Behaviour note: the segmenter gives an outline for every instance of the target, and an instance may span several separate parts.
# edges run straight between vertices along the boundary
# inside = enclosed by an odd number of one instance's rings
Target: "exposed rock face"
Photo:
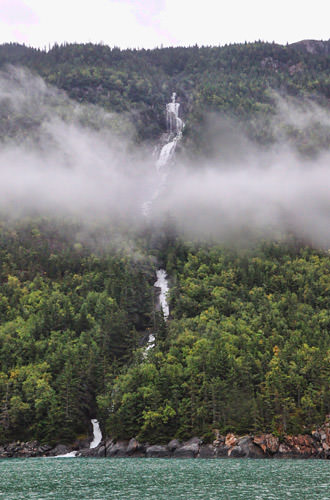
[[[269,69],[273,71],[277,72],[280,67],[280,62],[272,57],[265,57],[261,62],[261,67],[264,69]]]
[[[216,457],[215,452],[215,448],[213,445],[209,444],[207,445],[202,445],[199,449],[198,458],[214,458]]]
[[[301,62],[298,63],[294,65],[291,65],[288,69],[289,73],[291,76],[299,72],[302,72],[304,69],[303,63]]]
[[[326,55],[330,54],[330,40],[326,41],[319,40],[315,40],[307,39],[308,40],[304,40],[290,44],[290,46],[309,53],[311,54],[318,55],[316,54],[322,55]]]
[[[233,433],[230,433],[226,435],[225,441],[225,445],[228,447],[232,447],[236,445],[238,440],[237,439]]]
[[[175,450],[181,446],[181,443],[176,439],[174,439],[170,441],[167,446],[170,452],[174,452]]]
[[[114,444],[112,440],[109,445],[106,448],[106,456],[109,457],[123,457],[128,456],[127,454],[128,442],[126,441],[120,441]]]
[[[173,456],[176,458],[194,458],[198,455],[201,442],[200,438],[194,437],[185,443],[181,446],[175,449]]]
[[[63,444],[58,444],[49,452],[49,456],[52,456],[63,455],[72,451],[69,447]]]
[[[263,435],[254,436],[253,442],[260,447],[265,454],[271,455],[277,452],[279,448],[279,439],[271,434],[261,434]]]
[[[254,443],[252,437],[248,436],[239,439],[236,445],[228,451],[228,456],[235,458],[265,458],[265,455],[262,449],[255,444]]]
[[[146,449],[145,445],[140,443],[134,438],[133,438],[129,441],[127,449],[127,454],[131,456],[144,456]]]
[[[6,445],[0,446],[0,458],[22,457],[23,458],[36,457],[46,455],[53,448],[48,445],[42,445],[37,441],[31,441],[29,442],[13,442]],[[59,446],[64,446],[63,444]]]
[[[215,454],[216,458],[227,458],[231,455],[229,455],[230,448],[227,446],[223,444],[218,445],[220,446],[215,447]]]
[[[96,457],[101,458],[106,456],[106,448],[104,443],[100,443],[100,445],[94,448],[85,448],[77,452],[76,458],[77,457]]]
[[[167,458],[171,456],[171,454],[167,447],[162,445],[154,445],[146,448],[146,457],[149,458]]]

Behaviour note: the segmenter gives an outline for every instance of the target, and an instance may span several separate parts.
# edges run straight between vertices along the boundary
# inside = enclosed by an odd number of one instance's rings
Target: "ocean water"
[[[50,499],[63,500],[103,500],[107,499],[140,500],[173,500],[178,499],[193,500],[197,499],[212,500],[280,500],[284,499],[297,500],[330,500],[330,463],[322,460],[276,460],[222,459],[211,460],[175,459],[79,459],[71,458],[39,459],[14,459],[0,460],[0,498],[7,500],[22,500],[27,499],[46,500]]]

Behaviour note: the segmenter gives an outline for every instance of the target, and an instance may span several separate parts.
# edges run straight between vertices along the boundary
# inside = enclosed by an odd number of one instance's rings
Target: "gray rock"
[[[175,450],[181,446],[181,444],[177,439],[173,439],[168,443],[167,448],[168,448],[170,452],[174,452]]]
[[[216,458],[228,458],[228,453],[230,448],[224,444],[220,445],[215,448],[215,454]]]
[[[153,445],[146,448],[146,454],[147,458],[166,458],[171,456],[170,452],[166,446],[158,445]]]
[[[90,457],[98,457],[100,458],[105,457],[105,451],[106,451],[104,443],[98,446],[98,447],[90,449],[90,448],[83,449],[78,451],[76,456],[79,457],[85,457],[83,458]]]
[[[74,449],[83,450],[84,450],[88,449],[90,444],[91,440],[90,438],[86,438],[84,439],[77,439],[74,443],[73,445]]]
[[[127,454],[131,456],[133,455],[136,456],[144,456],[145,452],[145,445],[144,445],[140,443],[134,438],[132,438],[129,442],[127,448]]]
[[[174,457],[179,458],[193,458],[197,456],[199,452],[201,441],[199,438],[195,437],[188,441],[182,446],[178,448],[174,451]]]
[[[118,442],[110,444],[110,446],[106,448],[106,456],[111,457],[123,457],[128,456],[127,454],[128,442],[126,441],[118,441]]]
[[[84,448],[86,449],[82,449],[77,452],[76,457],[81,457],[85,458],[90,457],[96,457],[97,455],[97,448],[89,449],[91,448]]]
[[[38,447],[38,453],[40,454],[44,454],[49,452],[52,448],[50,445],[44,444],[46,445],[42,445]]]
[[[237,445],[230,450],[228,454],[231,458],[265,458],[265,455],[261,449],[261,448],[254,444],[251,437],[244,437],[238,440]]]
[[[198,457],[199,458],[215,458],[215,447],[210,444],[206,445],[204,445],[200,446]]]
[[[50,451],[49,455],[52,456],[62,455],[67,453],[71,451],[67,446],[62,444],[58,444]]]
[[[101,445],[97,448],[97,456],[101,458],[101,457],[105,457],[106,455],[106,450],[105,445]]]

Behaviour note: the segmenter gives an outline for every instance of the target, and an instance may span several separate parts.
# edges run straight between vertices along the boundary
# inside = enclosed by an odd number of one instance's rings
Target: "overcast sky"
[[[328,0],[277,0],[272,2],[265,0],[175,0],[0,0],[0,43],[17,42],[43,48],[58,42],[84,42],[103,43],[111,46],[149,48],[157,46],[197,45],[222,45],[228,43],[261,40],[285,44],[304,39],[328,39],[330,31],[329,27],[330,9]]]

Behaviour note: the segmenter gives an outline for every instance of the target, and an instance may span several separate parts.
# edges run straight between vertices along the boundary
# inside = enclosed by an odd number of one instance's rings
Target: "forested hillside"
[[[330,262],[329,251],[295,231],[291,224],[281,234],[232,242],[221,240],[191,241],[181,233],[171,216],[157,226],[147,221],[136,227],[128,220],[97,221],[97,216],[86,226],[80,216],[53,215],[27,210],[30,216],[18,217],[1,205],[0,236],[0,441],[35,439],[45,442],[69,442],[88,432],[89,419],[97,416],[108,435],[120,440],[133,437],[153,443],[198,435],[212,441],[215,431],[243,433],[269,431],[279,435],[311,431],[330,411],[329,387],[330,377]],[[280,141],[293,147],[301,158],[315,158],[330,147],[330,122],[320,117],[319,109],[328,117],[330,89],[328,42],[313,51],[300,44],[284,46],[259,42],[221,47],[168,48],[149,50],[122,50],[101,45],[62,45],[44,51],[14,44],[0,45],[0,71],[9,73],[8,64],[27,68],[70,96],[49,104],[49,109],[70,120],[73,114],[72,102],[94,105],[83,109],[78,119],[86,129],[111,128],[129,136],[132,149],[144,144],[155,146],[166,129],[164,109],[173,90],[178,94],[185,123],[181,152],[185,159],[213,157],[214,143],[224,142],[220,125],[210,139],[209,130],[214,116],[226,116],[227,122],[264,150]],[[10,142],[22,143],[32,135],[35,142],[48,135],[42,125],[49,117],[27,106],[9,107],[7,97],[0,93],[0,146],[4,152]],[[155,309],[154,274],[158,266],[166,267],[170,280],[170,316],[167,322]],[[304,110],[315,106],[317,112],[303,124],[281,117],[273,124],[282,97]],[[110,126],[106,115],[100,122],[94,117],[103,110],[116,113]],[[149,333],[155,334],[156,345],[146,353],[145,346]],[[238,145],[227,140],[227,149]]]

